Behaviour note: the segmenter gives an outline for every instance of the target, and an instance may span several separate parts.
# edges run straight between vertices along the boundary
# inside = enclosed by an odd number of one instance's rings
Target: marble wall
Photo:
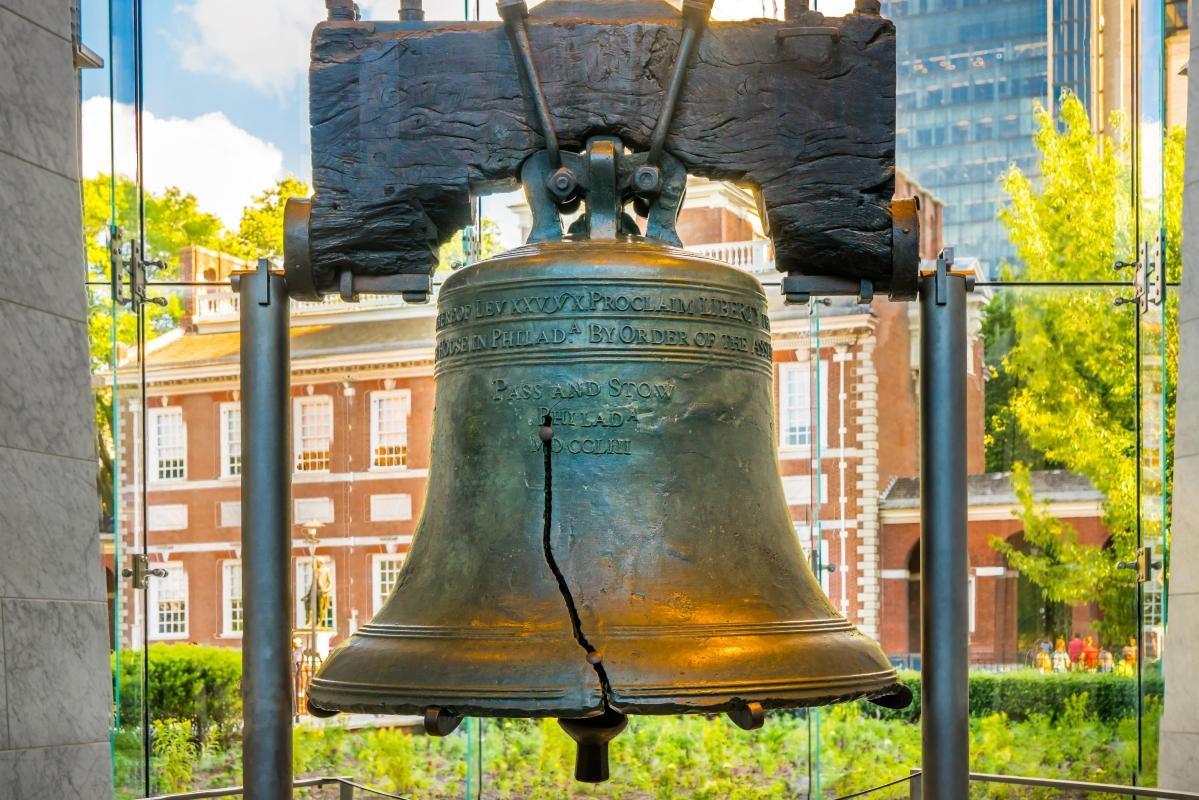
[[[0,0],[0,447],[0,796],[8,800],[101,800],[112,796],[108,738],[111,697],[104,581],[98,550],[94,436],[87,344],[78,175],[78,80],[72,64],[71,0]]]
[[[1183,219],[1183,277],[1180,314],[1180,354],[1175,461],[1171,566],[1168,602],[1169,615],[1164,654],[1166,689],[1159,758],[1159,786],[1194,791],[1199,785],[1199,684],[1194,680],[1195,664],[1199,662],[1199,503],[1194,502],[1199,486],[1199,81],[1188,82],[1188,120]],[[1191,37],[1190,60],[1199,65],[1199,37]],[[1189,10],[1192,30],[1199,21],[1199,10],[1193,2]]]

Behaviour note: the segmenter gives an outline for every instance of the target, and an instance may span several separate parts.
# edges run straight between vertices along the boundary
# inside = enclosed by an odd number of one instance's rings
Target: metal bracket
[[[165,261],[147,261],[141,258],[145,243],[135,240],[129,241],[129,258],[123,256],[124,243],[122,230],[114,226],[110,230],[109,258],[112,299],[115,304],[127,305],[136,313],[140,312],[146,303],[152,303],[161,307],[168,306],[168,300],[163,297],[148,297],[146,267],[165,268]],[[124,295],[122,279],[128,275],[129,295]]]
[[[1153,560],[1153,546],[1146,546],[1138,549],[1135,561],[1127,562],[1120,562],[1116,565],[1118,569],[1136,570],[1138,583],[1146,583],[1152,581],[1154,577],[1154,571],[1162,568],[1162,560]]]
[[[866,279],[855,279],[827,276],[812,276],[792,273],[785,276],[782,281],[782,293],[787,305],[807,305],[813,297],[847,296],[856,297],[859,304],[868,304],[873,300],[874,294],[873,281]]]
[[[150,568],[148,556],[141,554],[134,554],[131,560],[132,568],[124,568],[121,573],[123,577],[132,578],[131,582],[134,587],[143,590],[147,589],[149,577],[165,578],[169,574],[165,568]]]
[[[1152,306],[1162,306],[1165,301],[1166,292],[1164,240],[1160,229],[1155,235],[1153,241],[1140,242],[1136,261],[1117,261],[1113,266],[1116,271],[1135,266],[1133,281],[1134,297],[1117,297],[1113,303],[1117,306],[1136,303],[1142,314],[1147,314]]]

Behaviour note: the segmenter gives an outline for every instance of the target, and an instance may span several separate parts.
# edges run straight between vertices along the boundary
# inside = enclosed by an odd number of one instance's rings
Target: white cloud
[[[201,208],[220,217],[228,227],[237,227],[244,206],[283,175],[283,154],[276,146],[236,126],[221,112],[208,113],[192,118],[161,118],[143,111],[143,180],[146,190],[157,193],[171,186],[195,195]],[[83,138],[82,167],[85,178],[112,171],[110,148],[109,98],[94,97],[84,101],[82,109]],[[131,124],[116,126],[116,172],[131,173],[134,148],[134,132]],[[118,121],[131,121],[134,113],[128,105],[116,104],[115,115]]]
[[[176,8],[183,18],[180,59],[184,68],[197,72],[214,73],[249,85],[262,91],[281,94],[292,88],[299,77],[306,73],[308,67],[310,35],[315,25],[327,16],[323,0],[192,0]]]

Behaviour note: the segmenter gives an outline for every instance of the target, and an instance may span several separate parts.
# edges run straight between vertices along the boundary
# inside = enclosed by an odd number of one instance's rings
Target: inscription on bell
[[[436,324],[439,330],[480,320],[540,316],[636,313],[647,315],[664,315],[734,320],[769,331],[769,317],[754,304],[719,296],[705,296],[687,297],[669,294],[627,293],[593,290],[541,295],[525,295],[508,298],[476,299],[472,303],[452,305],[438,314]]]

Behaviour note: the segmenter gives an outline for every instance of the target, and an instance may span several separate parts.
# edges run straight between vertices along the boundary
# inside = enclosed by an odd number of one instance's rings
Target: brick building
[[[770,289],[780,469],[797,534],[819,569],[822,585],[835,605],[899,661],[915,653],[913,591],[920,567],[913,555],[918,533],[918,338],[916,304],[858,305],[848,299],[806,307],[785,307]],[[305,626],[303,595],[310,588],[312,536],[317,559],[328,567],[331,601],[318,642],[321,650],[342,640],[377,611],[393,586],[419,517],[427,479],[432,414],[435,305],[410,306],[389,298],[292,304],[295,626]],[[122,545],[127,553],[145,548],[168,577],[150,580],[145,616],[137,603],[127,604],[123,621],[131,641],[139,642],[144,621],[150,638],[236,646],[241,636],[237,297],[227,289],[227,275],[244,263],[194,247],[181,254],[181,276],[215,283],[187,294],[179,329],[150,341],[143,366],[129,365],[118,372],[119,383],[132,386],[143,368],[146,382],[145,465],[128,458],[120,465]],[[1016,661],[1019,581],[988,543],[991,535],[1017,536],[1020,528],[1007,475],[982,475],[984,370],[978,334],[986,295],[980,291],[971,298],[969,380],[972,653],[978,662]],[[777,281],[752,193],[724,184],[694,182],[678,227],[690,248]],[[1076,476],[1040,474],[1037,485],[1052,510],[1075,522],[1087,541],[1101,536],[1099,495]],[[922,257],[931,260],[939,249],[940,204],[900,177],[897,194],[922,196]],[[134,392],[121,410],[124,453],[141,452],[140,401]],[[147,479],[143,518],[139,488],[143,469]]]

